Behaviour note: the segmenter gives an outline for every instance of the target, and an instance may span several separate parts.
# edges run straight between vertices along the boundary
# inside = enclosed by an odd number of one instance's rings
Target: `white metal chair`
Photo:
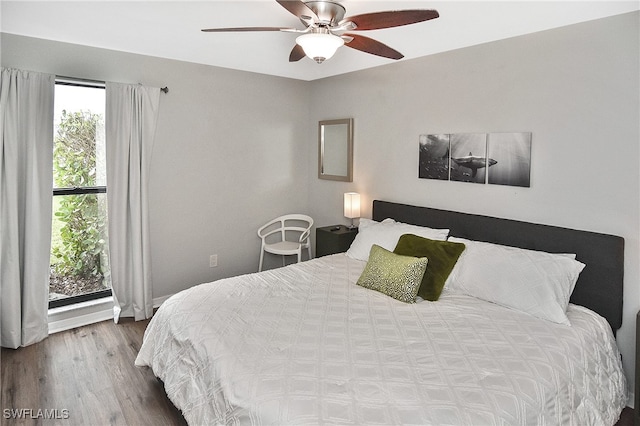
[[[276,218],[259,228],[257,232],[262,241],[260,257],[259,271],[262,271],[265,252],[282,256],[283,260],[283,267],[285,264],[285,256],[290,255],[297,255],[297,262],[301,261],[302,249],[308,249],[309,260],[312,258],[310,233],[313,223],[313,219],[307,215],[297,214],[288,214]],[[279,240],[277,239],[276,234],[279,234]],[[298,239],[291,239],[296,236]]]

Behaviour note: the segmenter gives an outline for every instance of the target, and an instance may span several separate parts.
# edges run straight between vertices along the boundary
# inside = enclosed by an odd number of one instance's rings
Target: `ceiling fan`
[[[422,9],[412,10],[388,11],[370,13],[352,16],[344,18],[346,11],[345,7],[336,1],[324,0],[313,0],[304,2],[300,0],[275,0],[282,6],[291,13],[299,18],[306,28],[302,30],[294,28],[264,27],[248,27],[203,29],[202,32],[238,32],[261,31],[278,31],[302,34],[296,38],[296,43],[289,56],[289,62],[297,62],[307,55],[319,64],[330,58],[335,52],[342,45],[371,54],[396,60],[401,59],[404,55],[379,41],[349,32],[382,29],[412,24],[438,18],[440,14],[435,10]]]

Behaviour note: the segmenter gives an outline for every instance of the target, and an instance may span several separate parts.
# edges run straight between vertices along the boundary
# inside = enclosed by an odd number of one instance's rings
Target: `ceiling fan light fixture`
[[[334,55],[338,48],[344,44],[344,40],[342,38],[329,33],[307,33],[296,38],[296,43],[301,46],[307,56],[320,64]]]

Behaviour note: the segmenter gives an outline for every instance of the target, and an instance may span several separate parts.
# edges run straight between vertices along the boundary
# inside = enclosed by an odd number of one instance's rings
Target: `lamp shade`
[[[344,44],[343,38],[327,33],[307,33],[296,38],[296,43],[302,47],[306,55],[318,63],[322,63],[323,61],[332,57],[338,48]]]
[[[354,192],[344,193],[344,217],[352,219],[360,217],[360,194]]]

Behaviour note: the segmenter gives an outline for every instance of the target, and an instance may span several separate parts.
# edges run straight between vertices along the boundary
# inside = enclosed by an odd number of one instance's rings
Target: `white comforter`
[[[479,425],[614,425],[628,398],[617,345],[606,321],[586,308],[570,305],[567,313],[572,327],[552,323],[471,297],[444,292],[439,301],[406,304],[355,284],[365,264],[341,254],[325,257],[271,271],[226,279],[194,287],[170,298],[160,308],[148,327],[135,365],[152,367],[154,374],[164,381],[167,394],[191,425],[236,424],[358,424]]]

